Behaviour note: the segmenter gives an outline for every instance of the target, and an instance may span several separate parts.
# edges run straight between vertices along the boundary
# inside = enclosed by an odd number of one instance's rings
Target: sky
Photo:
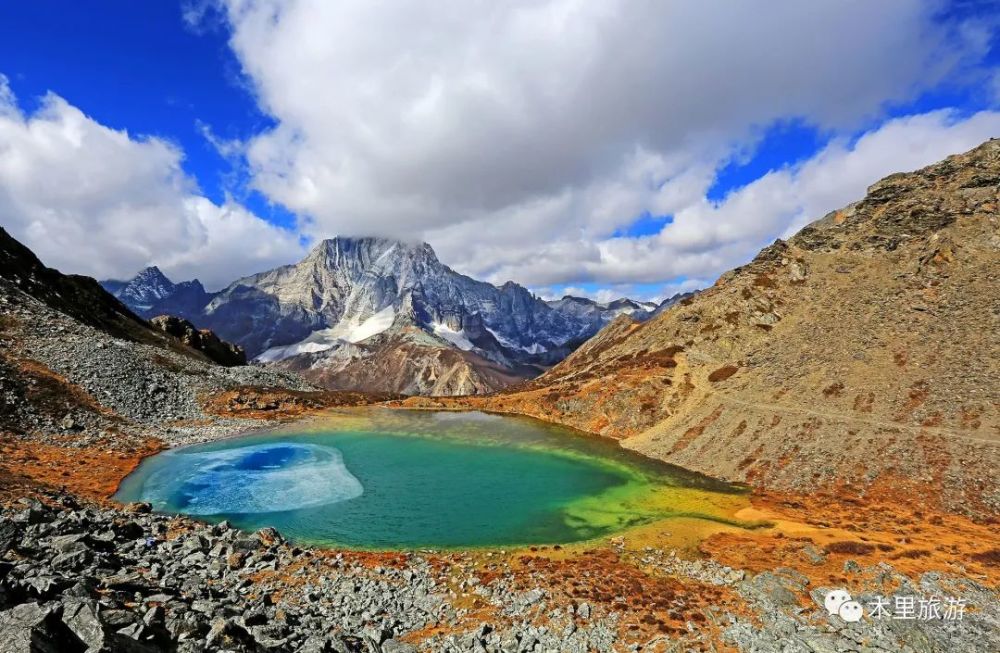
[[[0,7],[0,224],[54,268],[101,278],[125,278],[154,263],[175,281],[198,277],[212,290],[248,274],[298,260],[321,238],[372,235],[430,242],[442,261],[462,273],[496,283],[513,280],[548,298],[570,293],[606,300],[625,295],[650,300],[710,285],[722,273],[751,259],[760,248],[863,196],[866,186],[892,172],[917,168],[1000,135],[1000,4],[992,1],[836,0],[701,3],[642,0],[210,0],[74,3],[34,0]]]

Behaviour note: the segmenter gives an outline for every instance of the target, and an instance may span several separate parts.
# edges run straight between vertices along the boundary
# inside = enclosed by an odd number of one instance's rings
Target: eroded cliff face
[[[1000,270],[1000,141],[990,141],[971,151],[912,173],[892,175],[870,187],[865,198],[804,228],[790,240],[767,247],[751,263],[723,275],[713,287],[640,324],[621,317],[542,377],[503,394],[464,403],[494,410],[522,412],[623,440],[623,445],[690,469],[766,487],[797,489],[838,486],[853,494],[877,487],[972,512],[1000,513]]]
[[[351,390],[376,393],[385,392],[409,395],[448,396],[485,394],[520,381],[536,370],[503,367],[472,352],[446,346],[416,326],[398,327],[358,344],[342,346],[321,352],[301,354],[276,362],[272,366],[297,373],[319,386],[335,390]]]

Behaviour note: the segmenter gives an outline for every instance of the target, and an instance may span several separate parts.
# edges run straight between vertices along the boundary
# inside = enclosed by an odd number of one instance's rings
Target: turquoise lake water
[[[475,413],[435,413],[411,411],[368,410],[342,413],[303,426],[166,451],[148,459],[123,482],[115,498],[121,501],[149,501],[157,511],[191,515],[209,521],[228,520],[244,530],[273,525],[289,538],[303,543],[371,548],[403,548],[564,543],[588,539],[660,517],[664,511],[641,500],[657,488],[695,488],[705,493],[732,492],[731,487],[628,453],[612,443],[532,420]]]

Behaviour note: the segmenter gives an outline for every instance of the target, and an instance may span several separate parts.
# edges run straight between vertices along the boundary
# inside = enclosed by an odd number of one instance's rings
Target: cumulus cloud
[[[140,138],[101,125],[55,94],[46,95],[37,111],[27,116],[18,107],[6,80],[0,75],[0,213],[5,228],[34,251],[47,265],[100,278],[129,277],[144,266],[157,264],[178,281],[198,275],[208,286],[217,286],[249,272],[289,261],[302,253],[297,235],[269,225],[232,201],[219,205],[200,195],[196,183],[181,169],[182,153],[175,145],[157,138]]]
[[[714,255],[729,256],[724,269],[748,259],[761,247],[777,236],[788,237],[806,224],[863,196],[867,187],[887,174],[920,168],[954,153],[963,152],[1000,133],[1000,113],[986,110],[965,118],[950,110],[941,110],[889,121],[854,140],[835,139],[814,156],[802,163],[771,172],[731,194],[723,202],[713,203],[705,199],[678,212],[673,222],[650,240],[653,245],[683,256]],[[609,241],[608,245],[619,245],[621,258],[628,258],[635,266],[641,253],[628,247],[621,241]]]
[[[893,172],[916,169],[1000,135],[1000,113],[988,110],[964,117],[950,109],[893,119],[855,139],[837,138],[806,161],[770,172],[714,203],[705,196],[712,182],[712,174],[669,182],[657,190],[636,191],[650,207],[669,205],[673,219],[657,233],[643,237],[598,237],[571,229],[543,234],[544,242],[533,243],[531,225],[540,213],[531,216],[512,210],[501,219],[473,221],[438,230],[432,238],[455,266],[498,282],[509,278],[524,279],[539,287],[594,281],[627,290],[627,284],[668,282],[678,277],[686,277],[684,290],[690,290],[693,278],[704,287],[723,272],[747,261],[777,237],[787,237],[811,221],[860,198],[871,183]],[[661,298],[677,292],[670,284],[657,293]]]
[[[265,109],[277,125],[247,142],[246,157],[256,189],[309,219],[310,235],[373,234],[426,239],[457,269],[496,281],[511,278],[534,286],[587,281],[614,283],[665,281],[680,275],[705,278],[747,257],[762,241],[784,233],[802,212],[859,191],[853,177],[824,193],[806,170],[765,178],[716,207],[703,198],[717,168],[737,152],[751,151],[764,126],[791,117],[829,132],[850,131],[878,116],[887,102],[907,100],[982,55],[995,26],[935,21],[936,4],[918,0],[700,3],[564,0],[444,0],[430,6],[419,0],[384,3],[361,0],[221,0],[232,31],[231,44]],[[677,216],[661,235],[636,239],[611,237],[642,213]],[[915,159],[897,151],[890,166],[857,165],[866,174],[907,167]],[[777,202],[773,212],[758,211],[766,202]]]
[[[498,283],[511,279],[537,289],[581,288],[595,297],[620,293],[664,297],[713,280],[718,274],[751,258],[761,246],[862,195],[867,184],[890,172],[918,167],[998,134],[995,112],[966,116],[944,110],[885,121],[885,108],[943,84],[987,94],[1000,86],[994,72],[977,66],[1000,28],[1000,21],[941,15],[941,4],[922,0],[838,0],[708,3],[560,0],[463,0],[375,2],[367,0],[185,0],[183,18],[198,33],[225,26],[248,83],[273,126],[241,142],[222,139],[205,123],[195,125],[219,153],[249,175],[249,186],[298,216],[297,233],[267,224],[231,198],[219,205],[205,198],[181,166],[183,153],[172,143],[108,129],[52,94],[32,116],[20,111],[8,86],[0,83],[0,206],[5,224],[52,265],[101,277],[124,276],[154,262],[178,279],[198,275],[211,286],[300,257],[304,240],[340,235],[382,235],[431,242],[442,260],[462,272]],[[804,162],[772,171],[717,202],[707,198],[722,165],[751,156],[771,124],[788,119],[817,130],[828,144]],[[671,217],[658,232],[637,237],[621,236],[640,215]]]

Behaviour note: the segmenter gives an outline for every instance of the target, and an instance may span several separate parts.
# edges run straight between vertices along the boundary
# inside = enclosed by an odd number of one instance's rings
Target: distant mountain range
[[[622,299],[606,304],[570,295],[554,301],[544,301],[513,281],[497,286],[461,275],[439,261],[430,245],[379,238],[335,238],[321,241],[301,262],[238,279],[218,292],[210,293],[196,280],[173,284],[157,267],[146,268],[130,281],[103,281],[102,286],[137,313],[148,318],[164,314],[182,317],[243,347],[255,360],[293,370],[326,387],[419,394],[471,394],[487,392],[536,375],[558,362],[620,314],[643,321],[680,298],[675,297],[658,304]]]

